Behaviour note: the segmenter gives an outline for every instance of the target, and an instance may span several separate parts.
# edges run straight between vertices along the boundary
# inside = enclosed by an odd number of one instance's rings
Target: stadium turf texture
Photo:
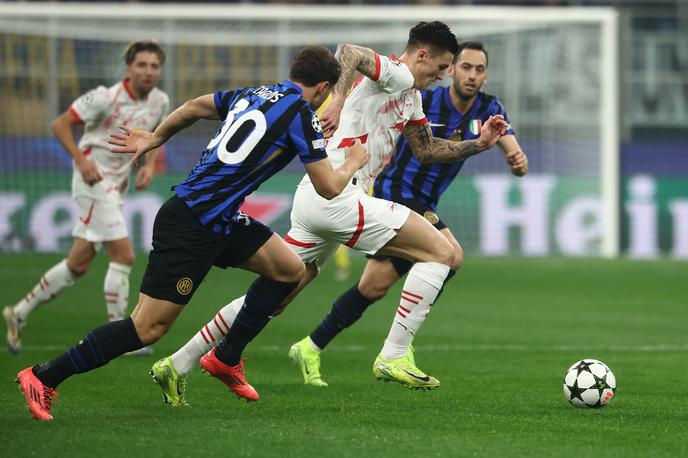
[[[312,330],[339,294],[351,285],[365,260],[355,256],[352,280],[338,283],[331,266],[247,348],[247,377],[262,395],[259,402],[247,404],[231,395],[221,383],[197,371],[192,374],[187,387],[189,407],[176,409],[162,403],[162,395],[147,374],[153,362],[178,348],[228,300],[242,294],[254,276],[245,272],[213,270],[168,335],[156,344],[154,357],[121,358],[98,370],[70,378],[58,389],[53,422],[37,422],[30,417],[13,379],[20,369],[56,356],[106,320],[101,290],[106,261],[101,255],[87,275],[51,303],[35,311],[24,334],[24,350],[19,356],[0,351],[0,448],[3,456],[310,456],[443,456],[569,456],[573,457],[686,456],[688,452],[686,384],[688,353],[688,262],[569,259],[468,258],[460,274],[451,282],[415,340],[418,367],[440,379],[442,386],[433,392],[410,391],[396,384],[375,382],[370,369],[387,333],[398,299],[400,284],[386,298],[369,309],[359,323],[342,334],[323,352],[322,373],[331,386],[323,389],[304,385],[296,368],[286,356],[289,346]],[[609,365],[619,381],[615,399],[604,409],[575,409],[562,395],[562,378],[569,365],[582,358],[597,358]],[[3,255],[0,259],[4,304],[16,301],[58,257],[47,255]],[[145,264],[145,255],[140,255],[131,278],[132,305]]]

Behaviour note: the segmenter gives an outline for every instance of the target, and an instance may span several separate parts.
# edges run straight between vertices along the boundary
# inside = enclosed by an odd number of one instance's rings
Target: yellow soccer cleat
[[[154,364],[151,369],[150,374],[154,382],[158,384],[162,389],[164,402],[173,406],[183,406],[187,405],[185,398],[185,389],[188,376],[179,374],[175,368],[171,357],[165,357]]]
[[[438,388],[441,383],[435,378],[426,374],[416,367],[412,350],[407,355],[394,359],[385,359],[378,355],[373,366],[373,373],[377,380],[384,381],[392,381],[397,382],[411,389],[422,389],[426,390]]]
[[[309,335],[300,341],[292,345],[289,351],[288,355],[299,367],[303,376],[305,384],[321,387],[327,387],[328,385],[322,378],[320,371],[320,357],[319,352],[312,348]]]

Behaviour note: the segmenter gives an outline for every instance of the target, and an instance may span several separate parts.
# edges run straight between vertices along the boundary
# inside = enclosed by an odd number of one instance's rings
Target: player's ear
[[[328,81],[324,81],[320,82],[316,85],[317,93],[320,94],[326,94],[330,91],[331,87],[331,83]]]
[[[425,49],[419,49],[417,52],[416,57],[417,61],[421,62],[429,57],[429,52]]]

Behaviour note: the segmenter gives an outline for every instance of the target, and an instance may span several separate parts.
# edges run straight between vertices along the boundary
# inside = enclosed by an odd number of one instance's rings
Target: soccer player
[[[504,106],[493,96],[480,91],[487,80],[488,54],[482,43],[469,41],[461,44],[448,73],[452,78],[451,85],[422,92],[423,108],[435,136],[445,138],[474,139],[479,137],[482,124],[491,116],[500,115],[508,122]],[[289,354],[298,361],[306,385],[327,386],[320,373],[320,352],[342,331],[356,322],[370,305],[384,296],[393,284],[411,270],[413,264],[406,259],[395,256],[371,256],[368,261],[360,280],[334,302],[331,310],[311,334],[292,346]],[[463,261],[463,250],[451,231],[435,212],[440,197],[462,168],[465,160],[459,159],[449,164],[424,164],[415,156],[410,143],[402,138],[397,143],[391,160],[374,182],[374,196],[405,205],[421,215],[443,234],[454,248],[454,259],[446,281],[453,277]],[[510,126],[505,133],[497,142],[513,175],[522,176],[528,172],[528,162]],[[408,327],[407,322],[417,298],[405,287],[389,333],[388,342]]]
[[[87,272],[102,243],[111,261],[104,279],[104,293],[109,321],[121,320],[125,316],[129,291],[129,276],[134,259],[134,252],[120,208],[127,190],[132,165],[129,157],[112,153],[107,142],[111,132],[122,124],[134,129],[154,130],[169,111],[169,97],[157,87],[165,57],[163,49],[156,42],[144,40],[133,43],[125,51],[126,78],[110,87],[99,86],[76,99],[66,111],[54,120],[52,127],[54,134],[73,159],[72,196],[82,213],[73,230],[74,241],[68,256],[46,272],[35,287],[17,305],[5,307],[2,313],[7,325],[7,343],[10,351],[17,354],[21,349],[21,333],[31,312],[41,304],[49,301]],[[136,190],[146,189],[153,178],[157,148],[147,158],[136,174]],[[85,124],[84,132],[77,146],[73,138],[73,127],[77,124]]]
[[[406,297],[414,298],[400,328],[394,330],[376,361],[375,376],[417,387],[435,388],[440,382],[419,370],[408,351],[413,335],[425,318],[453,264],[453,248],[446,238],[425,219],[405,206],[366,194],[375,177],[382,169],[401,132],[422,162],[451,162],[465,159],[490,148],[507,129],[507,123],[500,114],[486,120],[479,138],[458,142],[434,137],[422,109],[420,90],[426,89],[444,75],[458,49],[456,37],[443,22],[420,22],[411,29],[405,51],[399,58],[382,56],[367,48],[345,44],[338,47],[338,58],[342,66],[342,75],[334,90],[332,101],[322,114],[322,126],[325,131],[335,131],[327,143],[328,154],[336,164],[344,159],[344,149],[358,139],[366,144],[370,157],[368,164],[356,173],[350,185],[337,198],[327,201],[317,196],[309,177],[305,176],[296,190],[291,216],[292,227],[285,239],[306,264],[307,272],[299,287],[285,300],[285,306],[313,278],[341,243],[366,254],[402,257],[413,264],[404,286]],[[226,306],[183,347],[174,354],[155,363],[151,371],[155,381],[162,387],[166,402],[175,405],[185,404],[184,391],[186,377],[202,354],[227,333],[228,326],[243,309],[244,298],[239,298]],[[362,74],[347,97],[344,97],[356,71]],[[214,355],[215,349],[201,358],[201,363]],[[300,355],[292,355],[300,361]]]
[[[296,55],[291,66],[289,80],[273,85],[216,92],[188,101],[169,116],[152,132],[134,131],[123,125],[124,134],[112,134],[110,142],[117,147],[112,152],[135,153],[133,159],[160,146],[173,135],[200,119],[223,120],[222,124],[203,152],[199,162],[186,179],[174,188],[175,194],[163,204],[156,217],[153,235],[153,247],[142,283],[138,303],[130,317],[95,329],[65,353],[49,362],[22,370],[16,378],[32,413],[39,420],[52,420],[50,410],[57,386],[69,376],[98,368],[120,355],[157,341],[168,331],[211,267],[240,267],[260,274],[247,292],[244,307],[236,318],[230,332],[206,370],[221,380],[236,394],[249,400],[258,400],[258,394],[246,381],[240,356],[243,349],[266,324],[285,298],[294,290],[305,271],[304,264],[282,239],[261,223],[239,212],[243,199],[298,155],[304,164],[318,198],[334,198],[351,180],[355,171],[367,162],[367,151],[357,141],[348,149],[346,158],[336,170],[327,158],[317,116],[312,110],[320,105],[339,78],[340,66],[332,54],[323,47],[306,47]]]

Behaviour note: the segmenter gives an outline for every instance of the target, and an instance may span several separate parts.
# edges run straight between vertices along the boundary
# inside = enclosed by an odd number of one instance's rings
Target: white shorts
[[[74,199],[80,210],[80,217],[72,233],[73,237],[78,237],[94,243],[98,243],[117,240],[127,238],[128,234],[124,219],[121,212],[121,205],[111,199],[107,200],[97,200],[87,197],[78,197]]]
[[[341,244],[370,255],[375,254],[391,240],[405,223],[408,218],[410,210],[403,205],[367,195],[357,186],[349,184],[341,194],[333,199],[327,200],[318,195],[310,183],[298,185],[291,213],[291,228],[285,239],[305,263],[314,262],[320,270]]]

